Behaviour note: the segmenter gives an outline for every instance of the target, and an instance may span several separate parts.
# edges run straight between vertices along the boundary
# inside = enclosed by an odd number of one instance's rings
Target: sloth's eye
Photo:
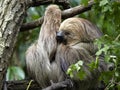
[[[69,32],[65,32],[65,35],[69,35],[70,33]]]

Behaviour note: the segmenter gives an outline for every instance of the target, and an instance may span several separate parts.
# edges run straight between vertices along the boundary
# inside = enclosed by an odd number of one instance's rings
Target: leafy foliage
[[[120,2],[118,2],[114,0],[100,0],[102,1],[96,0],[96,4],[97,3],[94,7],[94,9],[97,15],[101,15],[102,18],[99,24],[100,24],[99,26],[101,27],[104,33],[104,36],[96,42],[98,42],[98,45],[103,44],[104,44],[104,47],[99,50],[96,54],[98,54],[98,55],[103,52],[105,53],[105,58],[106,62],[110,63],[110,62],[114,63],[115,67],[113,71],[104,73],[100,78],[105,81],[105,82],[107,85],[106,89],[112,90],[117,87],[120,88],[120,73],[119,75],[120,71],[120,23],[119,25],[120,21],[119,17],[120,11]]]
[[[68,69],[67,72],[68,76],[69,74],[71,78],[75,77],[76,78],[80,78],[78,79],[83,80],[85,78],[86,74],[83,70],[82,68],[83,64],[83,61],[79,60],[76,64],[72,64]]]
[[[104,34],[102,38],[101,38],[95,42],[99,47],[99,51],[95,54],[98,56],[102,53],[106,54],[105,55],[105,61],[108,63],[113,63],[114,65],[114,70],[106,72],[103,72],[100,78],[100,80],[104,80],[104,81],[106,84],[107,85],[106,90],[113,90],[115,88],[120,88],[120,57],[120,23],[119,25],[120,21],[120,2],[119,2],[115,0],[94,0],[96,4],[93,6],[92,10],[81,15],[79,16],[82,17],[87,18],[98,25],[101,29]],[[96,62],[93,62],[89,65],[91,69],[97,68],[98,62],[98,58],[96,58]],[[87,0],[86,0],[83,2],[85,6],[87,2]],[[70,68],[72,69],[71,66]],[[104,44],[104,48],[103,46]],[[74,68],[73,69],[74,71]]]

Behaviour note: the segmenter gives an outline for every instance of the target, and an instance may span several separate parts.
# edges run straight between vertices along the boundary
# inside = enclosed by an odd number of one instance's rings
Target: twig
[[[26,90],[29,90],[30,87],[33,81],[34,80],[30,80],[29,84],[28,85]]]

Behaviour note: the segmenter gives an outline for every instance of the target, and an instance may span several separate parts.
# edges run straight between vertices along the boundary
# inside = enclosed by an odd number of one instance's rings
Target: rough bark
[[[0,0],[0,90],[2,90],[2,87],[5,79],[5,75],[9,61],[10,58],[12,54],[14,46],[15,46],[15,41],[16,43],[17,38],[20,28],[21,25],[23,21],[25,14],[25,3],[21,0]]]

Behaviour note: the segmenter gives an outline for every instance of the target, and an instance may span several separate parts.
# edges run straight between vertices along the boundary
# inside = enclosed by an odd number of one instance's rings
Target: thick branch
[[[63,11],[62,12],[62,18],[64,19],[75,16],[76,15],[82,13],[91,9],[91,8],[94,4],[94,2],[91,2],[91,4],[90,2],[88,6],[81,6],[83,5],[78,6],[68,9],[67,9]],[[35,28],[41,25],[43,21],[43,17],[39,19],[32,22],[26,23],[22,25],[21,30],[22,31],[27,31],[27,30]]]
[[[80,14],[91,9],[91,8],[94,4],[94,2],[92,2],[87,5],[89,6],[85,6],[81,5],[68,9],[64,10],[62,13],[62,18],[64,19],[75,16],[75,15]]]
[[[41,5],[49,4],[53,3],[56,4],[61,5],[65,8],[63,9],[67,8],[71,8],[70,7],[68,0],[29,0],[28,5],[29,7],[33,7]]]
[[[6,86],[8,90],[26,90],[30,81],[28,80],[23,80],[19,81],[8,81],[6,82]],[[58,90],[65,88],[73,86],[72,85],[72,84],[71,80],[67,79],[67,80],[60,82],[56,83],[52,83],[50,87],[49,85],[47,88],[42,89],[43,90],[56,90],[60,89]],[[41,90],[41,88],[39,86],[35,81],[33,81],[30,86],[29,89],[30,90]]]
[[[7,81],[6,84],[6,88],[9,90],[26,90],[28,85],[29,85],[29,82],[31,81],[27,80],[22,80],[20,81]],[[41,90],[41,89],[38,84],[34,81],[33,81],[30,86],[29,90]]]
[[[23,24],[20,30],[21,31],[26,31],[30,30],[39,26],[43,23],[44,17],[43,17],[39,18],[39,19],[32,22],[27,23]]]

